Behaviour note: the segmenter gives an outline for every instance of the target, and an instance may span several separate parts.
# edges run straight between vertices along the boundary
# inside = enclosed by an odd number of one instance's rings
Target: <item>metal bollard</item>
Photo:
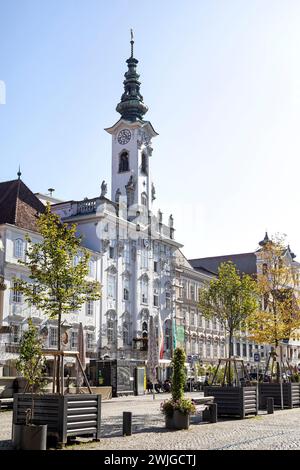
[[[123,412],[123,436],[131,436],[132,434],[132,412]]]
[[[267,413],[269,414],[273,414],[274,412],[274,398],[272,397],[268,397],[267,400]]]
[[[210,422],[213,423],[217,423],[217,403],[212,403],[210,406]]]

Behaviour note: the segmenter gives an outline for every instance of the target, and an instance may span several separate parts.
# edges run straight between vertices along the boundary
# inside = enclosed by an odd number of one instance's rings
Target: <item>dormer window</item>
[[[126,172],[130,171],[129,170],[129,157],[128,152],[124,151],[120,154],[119,161],[119,173]]]
[[[146,175],[148,174],[148,166],[147,157],[145,153],[144,154],[143,152],[142,157],[141,172]]]

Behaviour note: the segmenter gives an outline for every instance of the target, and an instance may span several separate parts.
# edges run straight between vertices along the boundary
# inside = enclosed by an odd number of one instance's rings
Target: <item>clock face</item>
[[[130,141],[131,137],[131,131],[128,129],[124,129],[120,131],[118,135],[118,142],[119,144],[124,145],[128,143]]]

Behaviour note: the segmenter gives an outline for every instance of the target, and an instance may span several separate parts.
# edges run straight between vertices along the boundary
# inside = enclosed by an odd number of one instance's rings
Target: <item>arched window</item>
[[[14,257],[19,258],[17,259],[22,259],[24,255],[24,243],[22,239],[16,239],[14,242]]]
[[[143,338],[147,338],[148,336],[148,323],[147,321],[143,321],[142,326],[142,336]]]
[[[129,157],[128,152],[124,151],[123,151],[120,156],[119,159],[119,172],[125,172],[129,171]]]
[[[143,152],[142,157],[141,172],[146,175],[148,174],[148,166],[147,157],[145,153],[144,154]]]
[[[107,340],[108,344],[116,344],[117,338],[117,324],[116,315],[114,311],[110,311],[110,313],[108,313],[107,320]]]
[[[125,321],[123,324],[123,344],[126,345],[130,345],[130,329],[129,322]]]
[[[147,199],[148,201],[146,193],[143,192],[141,195],[141,203],[142,205],[147,207]]]
[[[124,280],[123,295],[123,300],[129,300],[129,280],[125,278]]]
[[[116,299],[116,277],[115,275],[110,273],[107,277],[107,291],[108,297],[113,298],[111,299]]]

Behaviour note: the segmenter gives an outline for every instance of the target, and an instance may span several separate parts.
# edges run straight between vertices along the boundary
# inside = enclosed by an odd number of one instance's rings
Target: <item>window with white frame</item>
[[[171,295],[170,291],[166,291],[165,293],[166,309],[170,309],[171,307]]]
[[[130,345],[130,335],[129,322],[125,321],[124,323],[123,321],[123,329],[122,333],[123,339],[123,344],[126,345]]]
[[[94,349],[94,343],[95,343],[94,341],[95,337],[94,333],[87,333],[86,336],[86,344],[87,350],[91,350]]]
[[[114,248],[115,247],[111,246],[109,248],[109,258],[112,259],[114,258]]]
[[[94,313],[94,301],[90,300],[88,302],[87,300],[86,307],[86,315],[92,316]]]
[[[107,340],[109,344],[113,344],[116,342],[117,334],[117,329],[116,320],[112,319],[113,318],[108,318],[107,321]]]
[[[78,346],[78,332],[76,331],[71,331],[71,339],[70,343],[71,345],[71,349],[76,350],[77,350]]]
[[[22,295],[20,291],[19,291],[17,287],[17,283],[15,282],[13,285],[13,296],[12,294],[13,299],[12,299],[14,303],[21,303],[22,301]]]
[[[148,267],[148,259],[149,255],[148,250],[144,249],[142,249],[141,252],[141,267],[147,269]]]
[[[57,328],[51,327],[50,326],[49,337],[49,347],[57,347],[58,343],[58,332]]]
[[[196,354],[196,339],[197,338],[193,337],[191,339],[191,354]]]
[[[190,314],[190,324],[191,326],[195,326],[194,319],[194,314],[192,311]]]
[[[14,257],[18,259],[23,259],[24,255],[24,241],[21,239],[18,239],[14,240]]]
[[[129,280],[125,278],[124,280],[123,291],[123,300],[128,301],[129,299]]]
[[[146,193],[143,192],[141,195],[141,203],[143,206],[147,206],[147,197]]]
[[[89,276],[94,278],[95,276],[95,261],[94,259],[90,259],[89,262]]]
[[[148,283],[148,279],[144,277],[143,277],[141,281],[141,300],[143,304],[148,304],[148,287],[149,287]]]
[[[115,275],[111,274],[108,274],[107,283],[108,281],[108,297],[115,299],[116,297],[116,279]]]
[[[191,283],[190,288],[190,296],[191,300],[195,300],[195,284],[193,283]]]
[[[145,319],[142,323],[142,336],[143,338],[147,338],[148,336],[148,323]]]
[[[182,290],[183,298],[187,298],[187,282],[188,281],[184,280],[182,282]]]
[[[153,305],[157,307],[159,306],[159,291],[157,286],[155,286],[153,290]]]
[[[199,354],[200,358],[203,358],[203,338],[200,338],[199,341]]]
[[[213,357],[215,357],[215,359],[218,355],[218,343],[215,341],[214,340],[213,347]]]
[[[124,262],[128,264],[129,262],[130,264],[130,247],[129,242],[126,242],[124,245]]]
[[[208,339],[206,341],[206,357],[211,357],[211,341],[212,340]]]
[[[12,343],[19,343],[21,335],[21,329],[20,325],[14,324],[15,325],[11,325],[11,331],[10,338]]]
[[[225,346],[224,342],[221,342],[220,349],[220,354],[221,358],[224,358],[225,356]]]

